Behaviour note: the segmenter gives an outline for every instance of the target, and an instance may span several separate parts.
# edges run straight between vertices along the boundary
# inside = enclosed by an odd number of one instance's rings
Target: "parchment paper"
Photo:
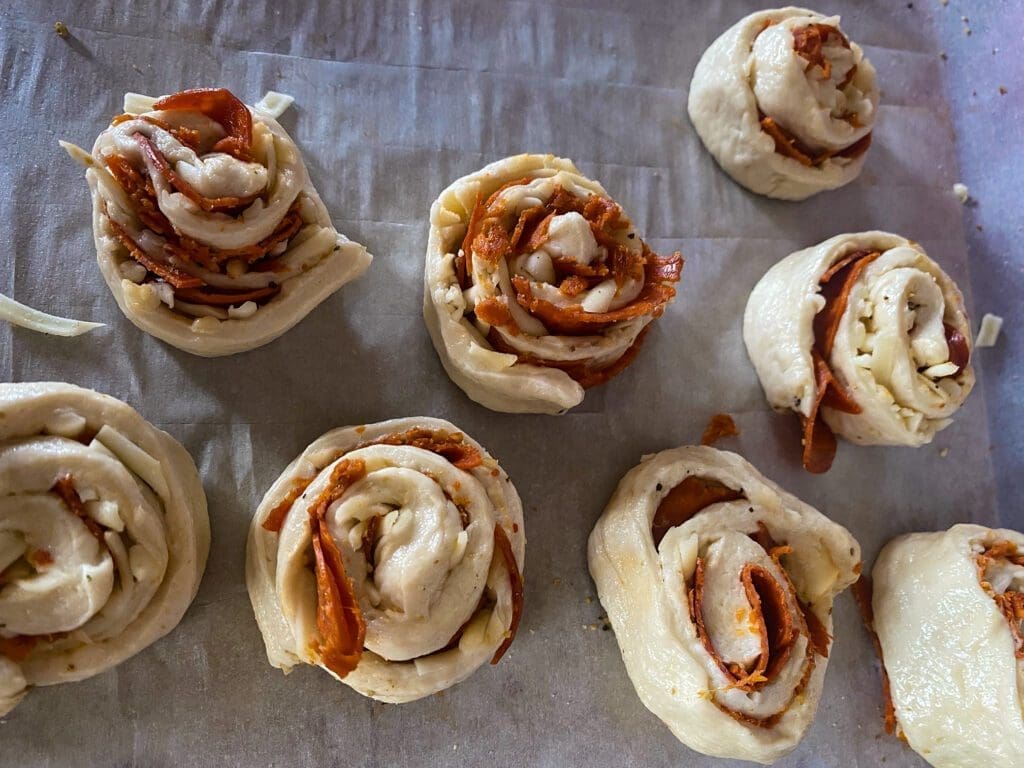
[[[930,13],[891,2],[829,2],[878,69],[884,97],[867,166],[857,183],[797,205],[753,196],[731,182],[704,152],[684,112],[690,75],[704,47],[737,19],[767,2],[479,2],[275,3],[268,0],[213,0],[193,5],[105,0],[94,3],[16,4],[0,8],[0,235],[0,291],[40,308],[109,325],[76,341],[0,327],[0,379],[70,381],[123,398],[186,445],[200,467],[209,499],[214,546],[198,598],[176,631],[121,666],[82,683],[36,690],[0,724],[0,766],[366,765],[730,766],[686,750],[641,704],[630,684],[586,570],[585,538],[621,476],[646,453],[697,440],[711,414],[733,413],[743,434],[718,446],[740,452],[774,479],[852,530],[870,562],[883,542],[901,532],[996,519],[985,405],[980,387],[936,443],[918,450],[861,448],[842,443],[832,472],[817,478],[800,469],[796,418],[771,414],[741,344],[741,313],[750,288],[771,264],[792,251],[844,231],[885,228],[919,240],[969,294],[953,140]],[[316,436],[333,427],[416,413],[449,418],[487,446],[511,474],[527,508],[526,610],[520,635],[505,660],[441,695],[402,706],[375,704],[309,666],[286,677],[268,665],[244,586],[244,544],[252,510],[281,469]],[[200,85],[224,85],[251,104],[269,88],[294,94],[297,107],[284,118],[338,227],[377,256],[365,278],[342,289],[284,337],[260,350],[216,361],[190,357],[138,331],[120,314],[96,268],[83,173],[56,147],[58,137],[89,147],[130,90],[158,95]],[[445,184],[487,162],[521,151],[553,152],[572,158],[624,205],[654,249],[687,256],[679,296],[652,332],[637,362],[566,417],[505,416],[475,406],[445,377],[421,320],[422,267],[429,205]],[[836,603],[836,639],[817,721],[784,767],[924,766],[904,744],[883,735],[877,666],[849,594]],[[52,31],[58,18],[72,29],[67,41]]]

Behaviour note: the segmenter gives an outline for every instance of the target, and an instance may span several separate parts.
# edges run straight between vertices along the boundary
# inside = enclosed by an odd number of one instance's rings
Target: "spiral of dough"
[[[66,151],[86,166],[86,177],[92,194],[94,236],[100,269],[120,308],[136,326],[177,347],[200,356],[230,355],[266,344],[295,325],[323,300],[365,271],[372,258],[365,249],[337,232],[311,181],[297,146],[275,119],[291,102],[290,97],[272,93],[250,108],[224,88],[188,90],[157,99],[131,94],[125,96],[124,111],[97,137],[91,154],[64,142]]]
[[[973,387],[975,379],[970,363],[972,339],[962,294],[951,278],[914,242],[893,234],[878,231],[841,235],[792,254],[770,268],[751,293],[744,315],[744,342],[770,404],[778,411],[796,411],[804,423],[804,466],[817,473],[829,469],[836,448],[834,433],[858,444],[921,446],[948,424]]]
[[[688,446],[652,455],[625,475],[589,538],[589,567],[619,645],[630,678],[642,702],[688,747],[709,755],[771,763],[793,750],[813,720],[822,688],[832,637],[831,605],[835,596],[855,581],[859,566],[859,546],[847,530],[769,481],[739,456],[707,447]]]
[[[736,181],[753,192],[776,198],[800,201],[818,192],[843,186],[859,176],[870,141],[879,101],[874,69],[859,47],[840,30],[840,19],[797,7],[751,13],[721,35],[704,53],[694,72],[688,99],[688,111],[698,135],[719,164]]]
[[[287,671],[299,662],[318,665],[362,694],[388,703],[408,702],[461,682],[489,658],[495,664],[512,642],[522,609],[522,569],[525,543],[521,503],[509,479],[485,450],[446,421],[417,417],[335,430],[315,441],[286,470],[266,495],[253,518],[248,547],[247,585],[271,664]]]
[[[678,253],[666,258],[657,257],[638,237],[629,219],[598,183],[583,176],[570,161],[545,155],[521,155],[501,160],[453,183],[433,204],[425,273],[424,316],[434,344],[449,376],[474,400],[497,411],[559,413],[580,403],[587,388],[598,385],[624,370],[637,354],[650,324],[673,298],[683,261]]]
[[[125,403],[89,390],[58,383],[0,384],[0,714],[13,708],[30,687],[82,680],[117,665],[176,627],[197,591],[209,550],[209,527],[205,497],[194,463],[180,444],[147,422]]]

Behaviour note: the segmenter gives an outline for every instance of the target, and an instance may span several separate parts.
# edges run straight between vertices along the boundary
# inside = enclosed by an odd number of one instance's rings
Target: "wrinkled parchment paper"
[[[70,341],[0,326],[0,380],[66,380],[123,398],[186,445],[199,465],[209,498],[214,545],[198,598],[175,632],[117,668],[82,683],[36,690],[0,724],[0,766],[345,765],[731,766],[688,751],[642,706],[631,687],[586,569],[585,539],[619,479],[645,453],[697,440],[713,412],[733,413],[743,434],[718,446],[741,452],[763,472],[853,531],[870,563],[883,542],[902,531],[944,528],[958,520],[994,523],[993,481],[982,391],[978,388],[952,426],[919,450],[841,447],[832,472],[817,478],[800,469],[797,419],[770,413],[741,343],[741,314],[748,292],[767,267],[790,252],[841,232],[881,228],[919,240],[969,294],[960,205],[949,191],[958,176],[940,58],[928,12],[889,2],[829,2],[877,68],[884,95],[872,149],[858,182],[797,205],[753,196],[731,182],[703,150],[684,112],[689,79],[702,50],[741,15],[770,4],[752,2],[454,1],[273,3],[266,0],[216,0],[187,4],[103,0],[93,3],[17,3],[0,7],[0,234],[0,292],[49,311],[107,323],[107,328]],[[527,510],[527,604],[520,636],[505,659],[443,694],[401,707],[374,703],[308,666],[287,677],[267,664],[244,586],[245,534],[256,503],[288,461],[329,428],[417,413],[450,419],[486,445],[513,477]],[[285,336],[260,350],[207,361],[178,351],[138,331],[120,314],[95,265],[83,172],[56,147],[58,137],[89,147],[130,90],[157,95],[200,85],[225,85],[251,104],[270,88],[295,95],[296,107],[281,120],[292,134],[339,229],[377,255],[366,277],[344,288]],[[448,182],[497,158],[523,151],[551,152],[572,158],[622,202],[654,249],[686,255],[680,294],[650,335],[637,362],[566,417],[506,416],[473,405],[444,375],[421,320],[422,265],[430,203]],[[836,638],[818,718],[797,752],[779,764],[791,768],[901,768],[925,764],[899,741],[882,736],[879,674],[849,594],[836,607]],[[69,25],[69,40],[53,33],[56,19]]]

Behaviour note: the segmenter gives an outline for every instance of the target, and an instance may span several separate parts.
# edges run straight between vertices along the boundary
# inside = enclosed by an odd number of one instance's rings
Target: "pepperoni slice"
[[[159,277],[176,289],[191,288],[199,288],[205,284],[201,279],[190,274],[171,264],[152,257],[140,248],[124,228],[108,216],[107,224],[115,238],[128,250],[133,259],[143,265],[146,269]]]
[[[736,663],[727,663],[718,652],[707,631],[703,610],[705,573],[706,565],[702,558],[697,559],[695,572],[689,592],[689,608],[701,645],[730,682],[728,687],[752,694],[774,681],[792,656],[798,638],[803,635],[809,639],[802,664],[803,673],[793,690],[790,702],[796,699],[806,686],[816,665],[815,656],[818,641],[805,618],[807,611],[798,600],[792,583],[778,559],[777,550],[789,548],[775,546],[771,553],[782,575],[780,582],[769,570],[758,564],[746,564],[739,575],[750,608],[749,622],[759,635],[760,651],[752,669]],[[788,712],[789,704],[773,714],[762,717],[755,717],[731,708],[715,697],[711,700],[719,710],[740,722],[760,728],[772,728]],[[759,532],[751,537],[756,539],[760,535],[771,538],[763,524],[759,524]],[[792,612],[789,605],[790,595],[800,608],[800,614]]]
[[[745,497],[742,492],[732,489],[717,481],[695,476],[689,476],[670,490],[660,503],[652,522],[652,537],[656,548],[670,529],[681,525],[707,507],[713,504],[737,500]]]
[[[269,512],[267,517],[260,526],[266,530],[275,533],[279,533],[294,503],[305,491],[314,478],[295,480],[284,498]]]
[[[808,67],[818,66],[822,69],[824,78],[829,79],[831,75],[831,63],[824,53],[824,45],[833,37],[838,37],[841,46],[850,49],[849,40],[835,27],[820,23],[813,23],[793,29],[794,49],[797,54],[808,61]]]
[[[849,146],[838,151],[828,151],[815,154],[800,143],[794,135],[784,129],[771,117],[760,115],[760,125],[763,131],[775,141],[775,151],[780,154],[793,159],[808,167],[818,166],[832,157],[840,157],[848,159],[854,159],[864,154],[871,145],[872,136],[870,132]],[[851,125],[857,116],[851,115]]]
[[[768,570],[759,565],[747,564],[741,574],[741,579],[752,613],[750,620],[758,628],[761,644],[761,652],[754,669],[747,678],[751,682],[762,677],[766,683],[773,681],[791,655],[795,642],[799,635],[787,605],[786,588],[776,580]],[[745,681],[736,687],[744,687],[751,684]]]
[[[246,105],[225,88],[200,88],[187,90],[170,95],[156,101],[153,106],[154,111],[172,111],[179,110],[200,112],[220,124],[228,135],[214,145],[213,150],[230,154],[243,161],[250,161],[252,157],[252,117]]]
[[[509,574],[512,597],[512,618],[504,640],[495,653],[491,660],[492,665],[497,664],[514,641],[521,619],[524,602],[524,586],[521,573],[515,558],[511,543],[501,524],[496,524],[494,530],[494,539],[495,547],[501,554]]]
[[[879,251],[858,251],[837,261],[820,279],[820,291],[826,302],[825,306],[814,318],[815,345],[826,360],[830,356],[842,317],[846,310],[853,287],[868,266],[882,255]]]
[[[159,209],[151,181],[134,168],[124,156],[114,154],[105,157],[105,164],[113,177],[132,202],[134,211],[139,219],[148,229],[165,236],[173,234],[173,229],[170,223]]]
[[[310,518],[317,590],[317,626],[320,637],[315,649],[323,665],[342,679],[356,668],[361,658],[365,637],[365,625],[352,582],[347,576],[341,553],[327,527],[325,518],[328,507],[344,493],[346,489],[367,473],[364,461],[344,459],[335,466],[326,489],[310,508]]]
[[[820,416],[820,409],[823,405],[845,413],[858,414],[862,410],[853,397],[834,376],[827,362],[832,351],[839,326],[847,308],[853,287],[866,268],[881,255],[878,251],[856,251],[840,259],[825,272],[820,281],[820,291],[826,302],[824,307],[814,318],[814,346],[811,353],[815,376],[815,398],[808,416],[802,417],[803,437],[803,466],[812,473],[820,474],[830,470],[837,448],[837,441],[832,431]]]
[[[480,450],[465,441],[463,433],[450,433],[444,430],[432,430],[424,428],[413,428],[405,432],[385,436],[356,447],[360,448],[375,445],[407,445],[432,452],[443,457],[458,469],[468,470],[481,466],[483,462]]]
[[[273,285],[262,288],[240,292],[219,291],[211,288],[183,288],[175,290],[175,296],[183,301],[195,304],[213,306],[227,306],[240,304],[250,301],[258,302],[267,300],[280,292],[280,286]]]
[[[511,335],[518,335],[520,331],[505,300],[501,298],[492,296],[485,299],[475,305],[474,312],[479,320],[489,325],[506,328]]]

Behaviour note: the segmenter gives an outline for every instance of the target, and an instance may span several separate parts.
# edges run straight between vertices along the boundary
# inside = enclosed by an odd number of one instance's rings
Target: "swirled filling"
[[[708,537],[679,534],[671,545],[688,553],[682,560],[686,583],[688,612],[707,661],[706,667],[717,686],[701,694],[734,719],[756,727],[771,728],[777,723],[808,684],[818,656],[827,658],[831,639],[813,609],[801,599],[784,559],[794,552],[790,546],[776,541],[763,521],[748,530],[724,530]],[[658,549],[671,531],[710,507],[746,501],[745,493],[708,478],[689,476],[663,496],[652,522],[652,539]]]
[[[848,39],[840,30],[838,17],[817,21],[807,17],[796,17],[777,22],[770,20],[754,38],[749,59],[750,84],[758,105],[761,129],[774,140],[776,152],[809,167],[815,167],[832,158],[847,162],[865,153],[870,145],[875,108],[869,93],[873,86],[872,79],[860,76],[860,51],[854,51]]]
[[[1015,657],[1019,660],[1024,659],[1024,556],[1015,544],[1009,541],[1003,540],[994,543],[976,556],[979,582],[983,590],[992,598],[1000,612],[1006,620],[1013,638]]]
[[[316,623],[318,634],[311,649],[320,662],[341,679],[353,671],[368,648],[389,661],[412,662],[455,649],[472,624],[487,623],[497,598],[484,584],[493,561],[507,572],[512,612],[503,639],[491,661],[497,663],[513,641],[523,612],[523,582],[507,531],[495,520],[492,533],[478,510],[489,503],[469,471],[484,467],[484,456],[460,434],[441,430],[413,429],[359,444],[334,464],[328,481],[308,506],[316,586]],[[262,523],[264,530],[280,532],[295,501],[304,497],[315,477],[297,481]],[[425,466],[409,467],[365,451],[381,447],[411,447],[437,457]],[[460,600],[466,604],[435,619],[432,612],[438,602]]]
[[[560,173],[552,177],[512,181],[475,204],[461,248],[455,260],[456,273],[476,327],[495,350],[515,355],[520,362],[561,369],[585,388],[600,384],[623,370],[637,354],[650,321],[661,315],[674,294],[683,261],[678,253],[668,258],[657,257],[637,236],[620,206],[611,199],[576,186],[568,175]]]
[[[296,149],[226,89],[195,89],[155,100],[149,112],[119,114],[99,137],[92,158],[87,158],[103,195],[102,212],[108,230],[129,257],[118,265],[127,301],[141,309],[154,310],[162,304],[182,316],[220,320],[249,318],[278,295],[286,280],[309,269],[338,247],[333,229],[319,225],[315,203],[305,194],[306,176]]]
[[[855,306],[851,338],[856,347],[855,364],[869,374],[879,396],[886,400],[911,432],[917,429],[924,418],[940,419],[946,415],[947,402],[961,392],[957,377],[969,364],[969,347],[964,333],[946,321],[946,302],[934,277],[923,267],[913,249],[901,247],[885,252],[858,250],[839,259],[822,275],[818,286],[825,303],[814,319],[814,343],[811,353],[815,371],[815,399],[809,415],[801,417],[803,429],[803,466],[816,474],[830,469],[837,447],[835,435],[820,415],[823,406],[848,414],[859,414],[863,410],[843,383],[834,376],[830,362],[835,342],[855,288],[871,264],[885,257],[884,267]]]
[[[167,484],[159,462],[129,438],[106,424],[98,430],[89,426],[85,418],[70,410],[55,412],[45,434],[0,445],[0,556],[0,654],[17,663],[33,655],[69,650],[118,636],[148,605],[162,582],[169,558],[163,523],[161,499],[168,497]]]

